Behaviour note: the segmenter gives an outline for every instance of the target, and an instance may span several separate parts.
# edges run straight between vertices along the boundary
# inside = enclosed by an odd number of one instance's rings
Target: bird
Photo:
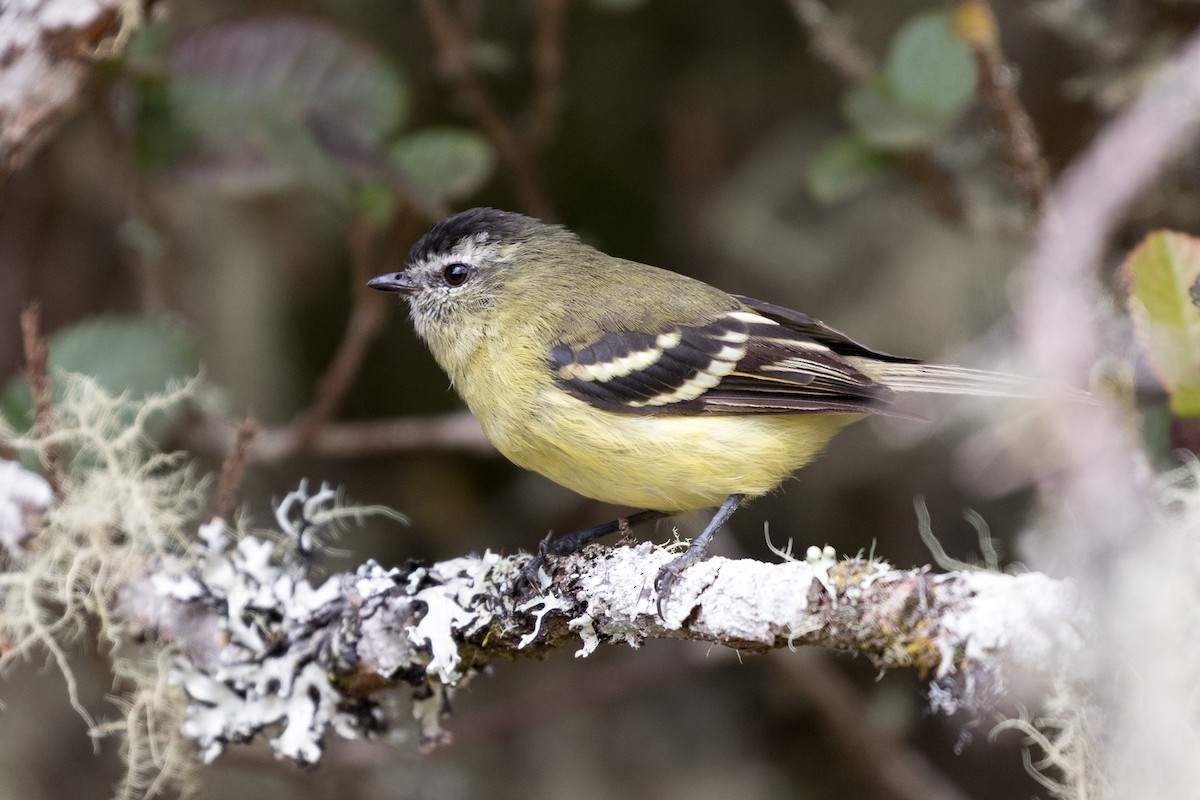
[[[660,612],[681,572],[704,557],[715,534],[744,501],[768,494],[819,454],[838,431],[869,414],[895,414],[896,395],[909,392],[967,395],[1029,395],[1029,379],[888,354],[865,346],[807,313],[722,290],[681,274],[604,254],[564,227],[495,208],[470,208],[438,222],[413,245],[401,270],[370,279],[371,288],[400,295],[407,301],[413,326],[498,451],[512,461],[588,498],[643,511],[625,518],[631,523],[703,508],[719,509],[685,552],[659,569],[655,582]],[[566,553],[618,527],[619,520],[562,537],[541,552]]]

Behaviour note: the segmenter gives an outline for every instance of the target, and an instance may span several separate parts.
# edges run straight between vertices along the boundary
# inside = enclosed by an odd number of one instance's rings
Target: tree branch
[[[451,11],[439,0],[420,0],[420,6],[437,48],[442,68],[450,80],[457,85],[471,113],[478,121],[495,146],[500,158],[504,162],[513,178],[519,202],[526,213],[551,222],[555,216],[545,188],[526,145],[507,122],[498,104],[477,75],[472,65],[472,43]]]
[[[474,416],[465,410],[441,414],[366,421],[328,423],[320,429],[303,453],[330,458],[352,458],[421,450],[440,450],[461,451],[483,455],[495,455],[496,452]],[[206,452],[227,453],[235,446],[237,426],[231,420],[205,415],[186,431],[185,438],[190,448]],[[296,438],[291,425],[259,429],[247,453],[248,463],[275,463],[297,454]]]
[[[1042,154],[1041,145],[1035,128],[1016,91],[1014,71],[1007,63],[1000,45],[996,21],[988,0],[956,0],[955,19],[959,34],[971,49],[977,65],[979,97],[1002,137],[1005,159],[1011,169],[1016,186],[1025,198],[1032,214],[1036,217],[1040,212],[1049,191],[1049,168]]]
[[[658,569],[675,555],[671,549],[642,543],[634,547],[593,547],[553,561],[537,596],[522,598],[515,585],[530,555],[503,557],[491,553],[387,570],[370,560],[355,571],[310,584],[307,560],[271,541],[246,536],[235,544],[219,520],[204,526],[199,563],[157,566],[154,575],[127,593],[124,612],[144,635],[151,633],[189,655],[179,677],[191,700],[184,730],[199,741],[207,758],[265,728],[283,725],[283,733],[271,742],[277,754],[315,764],[326,731],[348,734],[395,726],[370,698],[376,691],[403,683],[413,686],[425,747],[449,740],[441,725],[450,693],[494,659],[544,655],[547,651],[578,643],[577,656],[588,656],[603,642],[635,646],[653,638],[690,639],[753,652],[808,644],[863,655],[880,669],[913,668],[934,682],[933,706],[941,712],[987,708],[1014,685],[1056,670],[1083,646],[1077,626],[1086,625],[1070,586],[1038,574],[1010,575],[982,572],[932,574],[926,569],[898,570],[885,563],[860,559],[832,560],[832,551],[778,564],[714,558],[689,568],[675,586],[660,619],[653,585]],[[284,530],[299,541],[327,514],[334,493],[325,489],[309,497],[303,489],[284,500],[277,515]]]
[[[120,43],[109,48],[114,50],[121,46],[139,21],[122,16],[131,5],[120,0],[82,0],[67,4],[44,0],[0,4],[0,182],[30,159],[54,130],[75,109],[83,85],[90,73],[88,59],[107,37],[115,33]]]

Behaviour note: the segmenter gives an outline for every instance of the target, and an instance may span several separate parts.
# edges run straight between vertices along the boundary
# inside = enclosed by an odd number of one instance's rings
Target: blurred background
[[[883,351],[985,367],[1004,367],[1010,273],[1026,254],[1036,201],[1014,183],[1001,138],[976,94],[976,61],[955,27],[980,3],[630,0],[235,2],[155,3],[121,55],[96,65],[80,108],[6,184],[0,214],[0,378],[6,417],[21,420],[19,311],[36,300],[57,362],[136,393],[203,368],[204,384],[194,408],[161,433],[163,446],[188,450],[205,470],[218,470],[237,422],[251,414],[262,430],[239,497],[252,522],[269,526],[271,503],[305,479],[339,485],[353,502],[388,504],[412,518],[410,527],[380,520],[344,535],[322,569],[531,548],[543,537],[610,519],[620,510],[587,501],[491,453],[392,299],[364,291],[366,277],[398,268],[409,245],[442,214],[484,204],[560,221],[606,252],[685,273],[730,290],[803,310]],[[262,746],[236,748],[199,773],[203,797],[274,794],[300,798],[620,797],[1005,798],[1037,795],[1014,735],[989,743],[990,720],[927,718],[918,675],[875,673],[866,662],[816,652],[745,655],[679,642],[651,642],[638,652],[607,646],[582,662],[564,651],[543,663],[499,664],[456,698],[455,745],[422,757],[410,743],[336,743],[316,772],[273,763]],[[952,557],[979,559],[978,530],[963,514],[977,511],[1011,564],[1031,500],[999,438],[980,434],[1010,424],[1011,407],[947,400],[912,410],[927,421],[878,420],[851,428],[782,491],[739,512],[713,552],[772,559],[764,538],[873,554],[902,567],[930,563],[912,504],[923,496],[939,538]],[[998,6],[998,40],[1055,174],[1200,21],[1200,4],[1175,0],[1042,0]],[[100,740],[97,756],[56,675],[31,666],[5,682],[0,728],[0,799],[105,797],[120,771],[114,740]],[[1193,153],[1128,224],[1128,243],[1151,226],[1196,227],[1198,169]],[[109,685],[103,653],[79,656],[92,708],[104,709]],[[683,535],[695,535],[704,517],[678,519]],[[670,522],[641,535],[669,538]]]

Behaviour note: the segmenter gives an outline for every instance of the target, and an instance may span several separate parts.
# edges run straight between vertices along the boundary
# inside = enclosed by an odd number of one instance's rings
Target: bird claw
[[[686,569],[702,559],[704,555],[702,552],[694,554],[690,550],[661,567],[655,579],[655,588],[657,599],[656,606],[659,617],[665,621],[664,607],[669,601],[672,588]]]
[[[527,597],[541,592],[542,584],[539,574],[547,562],[548,556],[554,553],[549,535],[538,542],[538,553],[523,566],[514,582],[514,588],[517,597]]]

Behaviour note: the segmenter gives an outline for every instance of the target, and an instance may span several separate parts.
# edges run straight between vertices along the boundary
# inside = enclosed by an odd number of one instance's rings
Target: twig
[[[236,505],[237,497],[249,458],[251,445],[258,432],[258,427],[253,417],[247,416],[238,427],[234,444],[227,453],[220,470],[216,491],[212,498],[210,509],[209,518],[229,519]]]
[[[846,82],[853,84],[865,84],[875,77],[877,70],[873,58],[851,38],[843,21],[836,19],[831,11],[819,0],[789,0],[793,12],[808,32],[814,53],[837,72]]]
[[[948,174],[929,149],[919,148],[906,154],[901,161],[902,170],[921,189],[929,206],[945,219],[956,222],[963,220],[964,214],[960,193]]]
[[[910,746],[900,738],[885,731],[874,721],[860,690],[830,664],[826,654],[804,651],[791,658],[774,658],[771,663],[790,678],[789,682],[820,717],[824,731],[828,732],[846,755],[862,765],[862,770],[871,775],[878,784],[899,800],[968,800],[966,796],[918,750]]]
[[[955,21],[959,36],[971,47],[977,66],[979,95],[1003,141],[1005,159],[1012,171],[1014,181],[1035,217],[1041,210],[1049,190],[1049,169],[1042,153],[1039,137],[1016,91],[1014,71],[1006,62],[999,40],[995,17],[987,0],[956,0]]]
[[[316,394],[312,403],[296,417],[290,426],[297,450],[307,449],[315,439],[319,431],[334,414],[357,376],[370,343],[378,332],[384,320],[385,296],[375,292],[368,292],[365,285],[371,259],[370,251],[374,238],[374,228],[361,218],[353,222],[350,235],[354,266],[352,273],[355,301],[337,351],[329,366],[318,382]]]
[[[21,313],[21,323],[25,360],[25,373],[31,392],[33,412],[33,431],[42,444],[39,455],[47,480],[57,495],[63,485],[63,458],[58,446],[53,443],[53,434],[57,428],[52,385],[48,364],[49,348],[47,341],[40,333],[40,308],[36,303],[28,306]]]
[[[567,0],[538,0],[538,24],[530,55],[534,70],[535,84],[529,115],[527,139],[532,150],[541,150],[551,138],[559,119],[562,103],[561,79],[563,62],[562,49],[564,30],[564,20]]]
[[[540,176],[524,144],[505,120],[499,106],[477,75],[472,65],[472,47],[469,38],[453,15],[440,0],[420,0],[420,6],[439,52],[441,64],[447,75],[459,88],[470,110],[494,144],[500,157],[512,175],[520,204],[527,213],[545,220],[553,220],[555,216]]]
[[[359,458],[422,450],[460,451],[483,455],[496,455],[495,451],[476,420],[468,411],[436,415],[404,417],[386,420],[331,423],[322,427],[304,452],[316,456],[334,458]],[[260,429],[247,454],[251,463],[275,463],[298,453],[296,439],[290,426]],[[235,446],[235,429],[231,422],[220,418],[204,417],[186,433],[187,446],[203,451],[225,453]]]

